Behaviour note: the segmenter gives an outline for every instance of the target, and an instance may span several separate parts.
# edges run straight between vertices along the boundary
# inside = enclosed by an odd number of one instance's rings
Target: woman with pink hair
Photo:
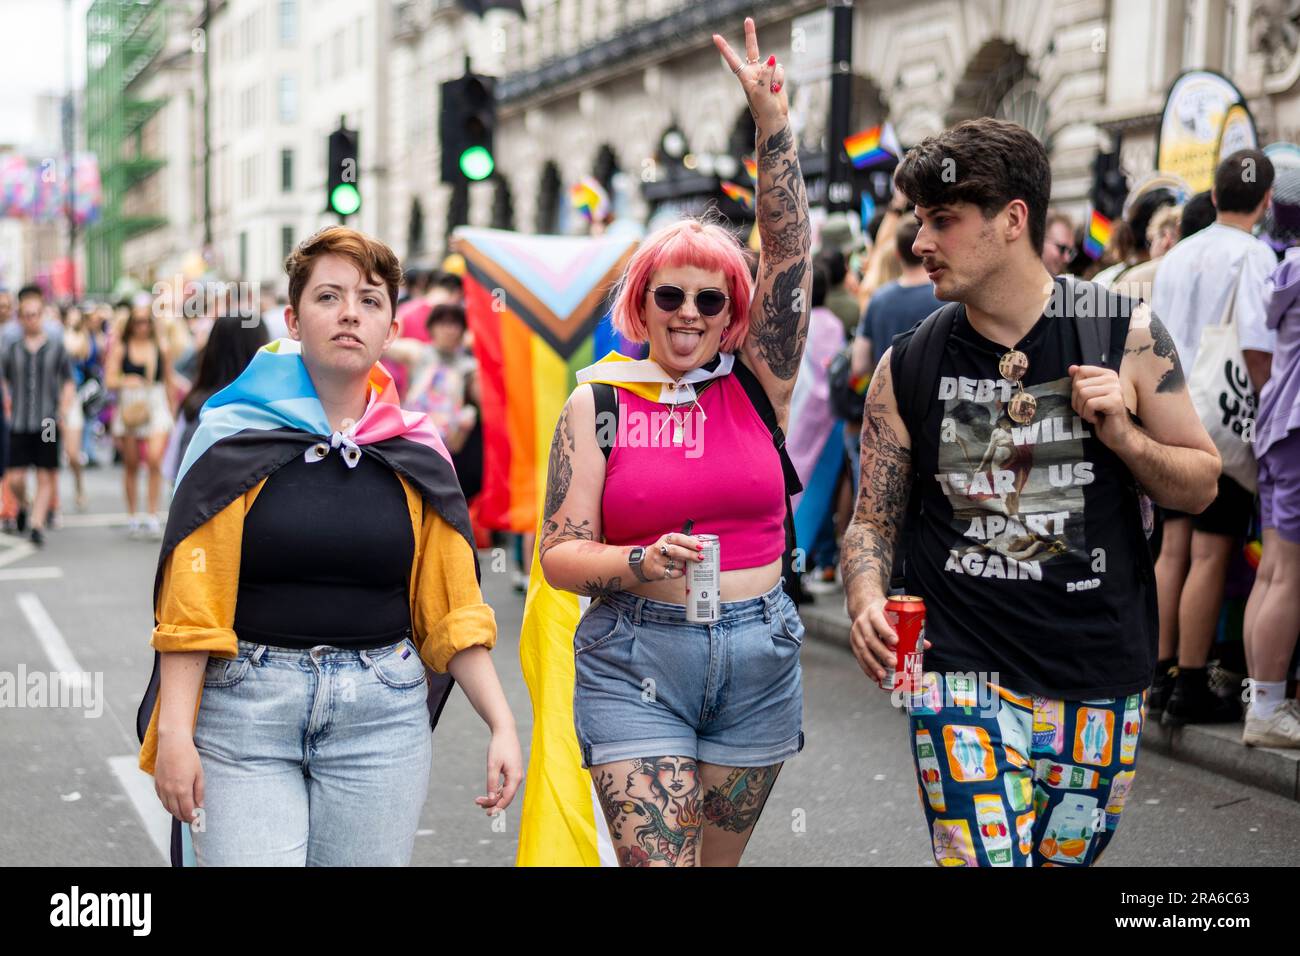
[[[802,749],[801,621],[781,582],[787,508],[782,434],[808,329],[812,275],[809,211],[783,88],[785,72],[773,56],[761,59],[752,19],[745,19],[745,61],[717,34],[713,40],[743,88],[757,128],[759,272],[752,280],[739,241],[717,223],[685,219],[647,238],[631,259],[617,290],[613,321],[624,337],[649,344],[649,359],[634,362],[613,354],[583,372],[559,419],[551,448],[539,556],[548,585],[594,598],[575,631],[574,728],[623,865],[737,865],[783,761]],[[719,617],[708,624],[687,619],[686,567],[704,559],[691,527],[720,539]],[[665,776],[663,783],[679,810],[666,816],[626,783],[641,766],[698,768]]]

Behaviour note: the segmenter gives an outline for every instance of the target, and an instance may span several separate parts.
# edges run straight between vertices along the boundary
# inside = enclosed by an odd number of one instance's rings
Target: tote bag
[[[1223,473],[1252,493],[1257,489],[1257,465],[1253,450],[1253,444],[1257,399],[1249,378],[1239,343],[1235,313],[1235,308],[1245,272],[1244,263],[1218,323],[1203,329],[1196,359],[1189,382],[1190,396],[1200,418],[1221,456]]]

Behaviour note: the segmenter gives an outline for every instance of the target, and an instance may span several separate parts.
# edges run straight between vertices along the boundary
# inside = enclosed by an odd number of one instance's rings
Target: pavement
[[[1300,749],[1248,747],[1241,742],[1242,723],[1211,725],[1189,725],[1179,729],[1165,728],[1155,721],[1146,721],[1143,728],[1142,746],[1149,751],[1153,751],[1300,802]],[[843,592],[837,585],[834,591],[812,595],[813,600],[799,608],[808,635],[821,642],[838,647],[849,654],[849,624]]]
[[[0,534],[0,676],[57,671],[85,672],[103,684],[97,711],[28,700],[20,706],[0,704],[0,865],[163,866],[169,818],[156,800],[152,779],[137,769],[134,717],[151,668],[151,594],[158,544],[126,537],[119,470],[99,469],[88,473],[89,513],[67,515],[41,551]],[[802,611],[809,636],[802,653],[806,747],[785,765],[744,858],[747,866],[929,866],[932,861],[903,715],[858,669],[847,650],[841,599],[821,597]],[[1300,856],[1300,802],[1264,787],[1183,761],[1193,735],[1186,733],[1170,755],[1145,747],[1119,835],[1106,852],[1104,866],[1293,865]],[[513,866],[523,791],[496,825],[472,803],[484,782],[488,733],[463,693],[453,693],[434,736],[434,764],[412,861],[419,866]],[[492,655],[528,758],[533,713],[517,656],[523,601],[497,554],[480,554],[484,598],[495,609],[500,637]],[[65,501],[70,502],[69,478],[62,476]]]

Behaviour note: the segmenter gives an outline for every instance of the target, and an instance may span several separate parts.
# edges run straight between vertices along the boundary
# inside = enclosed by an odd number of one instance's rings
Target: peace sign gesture
[[[742,61],[723,37],[717,34],[713,34],[713,40],[730,69],[737,75],[757,123],[778,123],[788,115],[788,97],[784,92],[784,67],[777,63],[775,56],[769,56],[764,62],[760,57],[754,21],[747,17],[744,22],[746,60]]]

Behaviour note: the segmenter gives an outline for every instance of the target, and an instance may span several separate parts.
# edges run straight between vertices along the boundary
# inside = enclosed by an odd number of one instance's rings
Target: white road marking
[[[29,592],[23,592],[16,596],[17,603],[55,671],[61,672],[69,685],[79,684],[84,685],[88,676],[76,660],[70,648],[37,596]]]
[[[88,514],[64,514],[58,517],[62,528],[69,528],[127,526],[131,517],[125,513],[92,513]],[[158,514],[160,525],[165,525],[167,512],[163,511]],[[136,516],[141,519],[145,518],[144,513]]]
[[[0,554],[0,567],[19,561],[35,553],[37,549],[32,545],[24,541],[12,546],[5,552]]]
[[[0,581],[34,580],[58,578],[63,577],[63,570],[58,567],[52,566],[48,567],[41,567],[6,569],[0,570]]]
[[[172,817],[161,804],[154,789],[153,778],[138,767],[138,755],[130,754],[108,758],[108,763],[138,815],[150,839],[166,864],[170,866],[171,825]]]

